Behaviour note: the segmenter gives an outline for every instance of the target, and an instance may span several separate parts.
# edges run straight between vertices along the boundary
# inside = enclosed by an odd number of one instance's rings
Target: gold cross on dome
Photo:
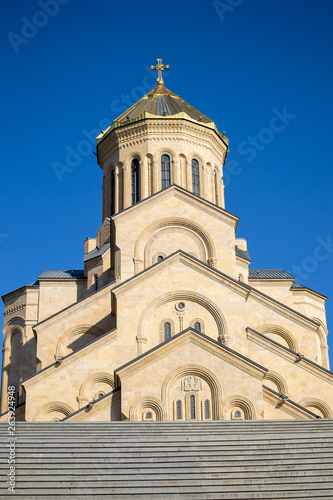
[[[164,85],[164,81],[162,75],[163,70],[167,69],[167,70],[171,69],[169,65],[163,65],[162,63],[162,59],[157,59],[158,63],[156,66],[151,65],[151,70],[157,70],[158,72],[158,77],[157,81],[158,85]]]

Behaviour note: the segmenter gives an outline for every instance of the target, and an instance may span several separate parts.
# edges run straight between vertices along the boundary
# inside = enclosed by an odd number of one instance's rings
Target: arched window
[[[234,412],[234,417],[239,418],[241,417],[241,412],[238,410]]]
[[[115,171],[114,169],[111,173],[111,215],[114,215],[115,213]]]
[[[157,259],[157,262],[160,262],[164,260],[164,257],[161,255],[159,255]]]
[[[136,157],[132,160],[131,171],[131,185],[132,201],[132,205],[136,204],[139,200],[139,161]]]
[[[168,322],[167,321],[164,325],[164,340],[166,341],[170,339],[171,337],[171,324]]]
[[[210,412],[209,401],[207,400],[205,400],[204,405],[205,419],[209,419],[210,417]]]
[[[195,397],[196,396],[192,395],[190,397],[190,409],[191,419],[195,419],[196,418],[195,411]]]
[[[196,159],[192,159],[192,190],[194,194],[199,196],[200,194],[200,190],[199,171],[199,164],[197,160]]]
[[[177,419],[181,419],[182,418],[181,411],[181,402],[179,399],[176,403],[176,415]]]
[[[170,157],[167,155],[162,155],[161,162],[161,177],[162,183],[161,181],[162,186],[162,190],[163,190],[170,186],[171,182],[170,165]]]
[[[96,273],[94,276],[94,288],[96,292],[98,289],[98,276]]]
[[[200,322],[195,322],[194,325],[194,329],[199,332],[201,332],[201,326]]]
[[[218,184],[217,173],[215,169],[214,174],[214,188],[215,200],[215,204],[218,204]]]
[[[147,418],[145,419],[152,419],[152,413],[151,412],[147,412],[145,417]]]

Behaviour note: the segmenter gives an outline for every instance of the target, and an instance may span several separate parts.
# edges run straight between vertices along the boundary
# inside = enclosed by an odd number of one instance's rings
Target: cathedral
[[[333,418],[333,374],[329,369],[325,305],[326,297],[295,281],[292,275],[282,269],[250,269],[251,259],[246,239],[236,234],[239,217],[225,209],[223,171],[228,151],[228,139],[211,119],[164,86],[163,71],[170,69],[159,60],[152,69],[158,71],[157,86],[120,116],[97,137],[97,162],[103,172],[102,224],[95,236],[84,240],[83,270],[45,270],[36,281],[4,295],[4,335],[1,395],[1,421],[8,419],[8,386],[15,392],[16,419],[27,422],[138,421],[301,420]]]

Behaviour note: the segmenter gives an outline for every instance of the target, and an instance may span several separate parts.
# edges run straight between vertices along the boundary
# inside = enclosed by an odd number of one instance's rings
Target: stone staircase
[[[0,423],[1,455],[1,475],[0,498],[8,499],[21,498],[25,500],[58,499],[64,500],[85,499],[199,499],[245,500],[250,499],[333,499],[333,420],[318,419],[312,420],[179,422],[51,422],[17,422],[15,435],[16,441],[16,484],[15,493],[8,491],[7,477],[9,448],[8,424]]]

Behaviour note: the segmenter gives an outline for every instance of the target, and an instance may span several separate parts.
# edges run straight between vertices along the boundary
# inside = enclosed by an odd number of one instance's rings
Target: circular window
[[[184,310],[186,306],[184,302],[182,301],[178,302],[177,302],[175,306],[175,307],[178,311],[182,311]]]

